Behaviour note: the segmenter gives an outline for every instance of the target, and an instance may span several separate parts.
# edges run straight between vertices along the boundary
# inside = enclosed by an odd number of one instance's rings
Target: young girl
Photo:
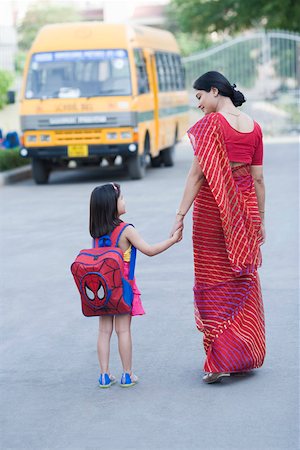
[[[131,316],[140,315],[145,314],[140,297],[140,293],[134,281],[132,285],[134,295],[131,314],[118,315],[114,316],[99,316],[99,332],[97,349],[101,373],[100,372],[99,384],[101,388],[107,388],[116,382],[116,378],[110,374],[109,365],[110,341],[114,325],[118,338],[118,347],[123,369],[120,385],[124,387],[134,386],[138,380],[137,376],[132,371],[132,358],[131,321]],[[95,239],[105,235],[109,234],[122,223],[120,216],[126,213],[124,197],[121,193],[119,184],[111,183],[96,188],[92,191],[90,202],[90,234]],[[134,227],[129,225],[123,231],[119,240],[118,246],[123,252],[125,276],[128,279],[129,271],[129,265],[131,253],[131,245],[148,256],[154,256],[166,250],[181,239],[182,229],[179,228],[172,237],[162,242],[152,245],[147,244],[140,236]]]

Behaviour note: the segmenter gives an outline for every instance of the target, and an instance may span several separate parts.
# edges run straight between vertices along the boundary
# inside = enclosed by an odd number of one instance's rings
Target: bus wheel
[[[32,161],[32,172],[33,178],[36,184],[47,184],[49,177],[50,172],[51,170],[49,166],[49,162],[45,160],[42,160],[34,158]]]
[[[142,179],[145,175],[145,167],[146,165],[144,153],[143,155],[136,154],[135,156],[131,157],[128,158],[127,162],[128,172],[131,179]]]
[[[160,154],[159,156],[155,157],[151,157],[151,166],[154,168],[160,167],[162,163],[162,159]]]
[[[174,161],[175,145],[172,146],[161,151],[161,156],[163,164],[167,167],[170,167],[174,165]]]
[[[162,151],[161,152],[161,156],[163,164],[167,167],[175,166],[174,165],[175,147],[178,137],[178,132],[176,127],[175,137],[174,138],[174,142],[172,146],[167,148]]]
[[[146,155],[148,155],[150,151],[150,142],[148,134],[147,134],[145,139],[144,146],[144,151],[141,155],[137,153],[137,154],[133,156],[128,158],[127,161],[128,172],[131,179],[142,179],[145,175],[147,162],[146,159]]]

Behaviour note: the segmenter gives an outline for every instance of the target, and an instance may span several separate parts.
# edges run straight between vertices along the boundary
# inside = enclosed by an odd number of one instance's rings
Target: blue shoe
[[[99,379],[99,387],[102,388],[107,388],[111,387],[112,384],[116,383],[116,378],[112,375],[110,375],[106,373],[101,373]]]
[[[120,382],[120,386],[123,387],[129,387],[133,386],[138,382],[138,378],[135,374],[131,373],[132,374],[126,373],[122,373],[121,381]]]

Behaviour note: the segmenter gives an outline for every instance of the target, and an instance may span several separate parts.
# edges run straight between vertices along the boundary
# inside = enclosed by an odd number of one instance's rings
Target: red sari
[[[259,277],[257,271],[261,263],[260,247],[262,240],[260,229],[261,223],[254,186],[249,164],[241,165],[231,168],[224,143],[224,135],[217,113],[211,113],[195,124],[188,132],[192,144],[205,178],[204,182],[194,202],[193,221],[193,239],[195,275],[194,298],[196,326],[204,335],[204,345],[206,356],[204,372],[235,372],[246,371],[259,367],[263,364],[265,353],[264,313]]]

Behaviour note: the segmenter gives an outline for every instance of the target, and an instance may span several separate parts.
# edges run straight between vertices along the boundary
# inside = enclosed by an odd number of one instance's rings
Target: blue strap
[[[98,247],[110,247],[112,246],[111,239],[109,235],[105,235],[98,238]]]
[[[136,249],[134,246],[132,246],[131,251],[130,263],[129,270],[129,280],[133,280],[134,278],[135,269],[136,259],[137,250]]]
[[[122,234],[125,229],[126,228],[131,225],[132,227],[133,225],[131,224],[126,224],[121,230],[118,235],[118,237],[117,237],[115,246],[118,247],[119,241]]]
[[[93,247],[94,249],[97,245],[98,242],[98,247],[111,247],[111,239],[109,235],[104,235],[96,239],[93,239]]]
[[[133,280],[134,278],[135,269],[136,259],[136,254],[137,252],[135,247],[133,246],[132,245],[131,252],[129,270],[129,280]],[[119,234],[116,241],[116,247],[118,247],[118,244],[121,236],[123,232],[127,226],[134,226],[131,224],[126,224],[122,229]]]

